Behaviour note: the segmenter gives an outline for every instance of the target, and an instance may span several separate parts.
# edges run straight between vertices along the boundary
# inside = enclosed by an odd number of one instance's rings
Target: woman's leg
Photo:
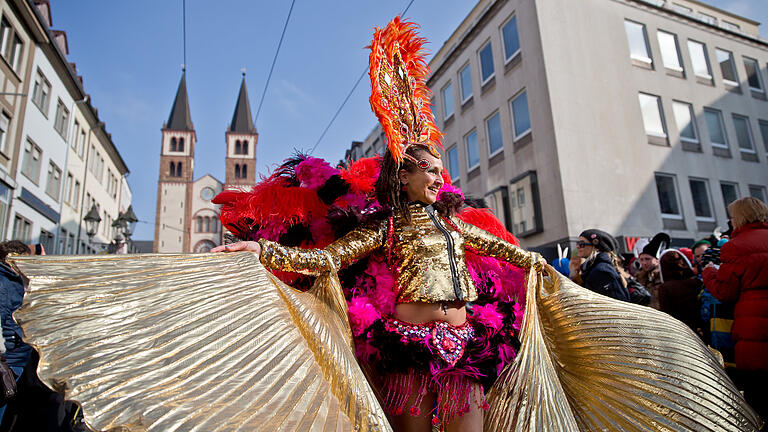
[[[429,392],[421,396],[421,402],[418,406],[418,416],[408,410],[402,414],[390,417],[392,427],[395,432],[430,432],[432,429],[432,424],[433,410],[435,402],[435,393]],[[409,397],[407,405],[409,407],[413,406],[416,402],[418,397],[419,388],[415,388]],[[481,419],[481,428],[482,426],[482,417]]]
[[[446,427],[446,432],[483,432],[483,420],[484,410],[480,405],[484,404],[483,394],[483,390],[480,384],[476,384],[471,393],[470,411],[460,415],[453,416],[447,424]]]

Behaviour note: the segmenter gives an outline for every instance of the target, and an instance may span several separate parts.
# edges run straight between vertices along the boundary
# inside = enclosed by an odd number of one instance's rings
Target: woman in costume
[[[478,254],[504,260],[521,268],[542,267],[543,261],[538,254],[528,252],[456,217],[456,207],[437,199],[444,184],[442,163],[437,148],[441,140],[428,106],[429,93],[423,82],[426,74],[420,51],[423,40],[413,37],[414,25],[396,20],[385,29],[377,31],[372,45],[371,76],[374,91],[370,101],[387,133],[390,145],[384,156],[375,186],[375,195],[382,212],[391,211],[391,216],[379,222],[365,223],[321,250],[289,248],[268,240],[241,242],[215,248],[213,252],[253,251],[260,255],[261,263],[268,269],[313,275],[337,271],[378,250],[386,255],[389,268],[395,279],[395,312],[368,326],[374,346],[382,355],[376,368],[384,376],[379,384],[384,406],[396,430],[431,430],[433,422],[445,430],[482,431],[482,410],[488,408],[481,380],[491,383],[495,380],[495,346],[489,346],[495,329],[467,315],[467,303],[478,301],[478,294],[465,260],[465,247]],[[493,366],[488,373],[482,365],[490,360]],[[403,43],[403,53],[397,48]]]
[[[427,72],[413,27],[396,19],[375,35],[371,59],[374,110],[379,114],[392,146],[379,171],[365,164],[338,173],[308,159],[280,167],[296,176],[278,172],[249,192],[223,192],[221,220],[233,232],[272,238],[229,248],[262,249],[259,258],[255,253],[54,257],[12,260],[31,281],[22,308],[13,315],[22,327],[25,339],[42,354],[37,374],[48,385],[82,404],[85,421],[92,429],[142,431],[389,431],[391,426],[354,355],[361,340],[379,343],[383,379],[381,397],[395,426],[423,428],[433,396],[440,425],[478,430],[483,397],[489,406],[482,416],[485,431],[758,431],[760,423],[711,354],[685,325],[658,311],[605,297],[573,284],[532,255],[467,224],[467,209],[454,216],[443,198],[433,203],[440,169],[434,146],[439,136],[425,107],[429,97],[423,82]],[[322,227],[330,202],[356,202],[339,183],[357,169],[375,173],[389,197],[377,197],[392,213],[365,206],[351,235],[323,237]],[[398,306],[379,319],[354,292],[350,301],[342,290],[348,276],[338,269],[377,248],[366,272],[375,287],[367,294],[384,293],[390,272],[372,261],[394,270]],[[517,296],[503,286],[522,271],[476,272],[490,257],[479,257],[474,252],[500,257],[528,269]],[[293,269],[317,275],[307,291],[295,290],[264,269],[261,262],[272,268]],[[289,226],[266,226],[257,216],[292,208],[287,220],[303,222]],[[511,318],[519,327],[520,344],[513,362],[506,341]],[[348,190],[373,190],[372,182],[355,180]],[[525,301],[524,316],[518,321],[514,299]],[[492,291],[510,301],[481,302]],[[483,396],[478,385],[498,375]],[[305,231],[320,235],[311,242],[303,240]],[[476,298],[470,319],[465,303]],[[316,249],[287,248],[310,244]],[[405,192],[391,186],[405,184]]]

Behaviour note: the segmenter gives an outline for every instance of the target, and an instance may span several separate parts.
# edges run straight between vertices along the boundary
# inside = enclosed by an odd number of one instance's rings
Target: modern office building
[[[434,116],[444,135],[445,165],[453,179],[466,193],[484,198],[526,247],[539,250],[551,257],[557,244],[572,244],[583,229],[599,228],[616,235],[627,253],[637,239],[665,230],[677,245],[687,245],[727,224],[726,206],[736,198],[751,195],[765,200],[768,181],[768,103],[766,99],[768,43],[759,37],[758,23],[694,0],[481,0],[430,61]],[[384,138],[377,127],[353,152],[362,156],[382,148]]]

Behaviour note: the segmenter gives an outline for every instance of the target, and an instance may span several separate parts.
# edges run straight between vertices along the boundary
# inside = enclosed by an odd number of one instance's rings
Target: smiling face
[[[398,174],[401,185],[404,186],[406,195],[409,202],[418,201],[428,204],[434,203],[437,199],[437,195],[443,184],[442,174],[443,168],[441,160],[435,157],[426,151],[417,151],[414,157],[418,160],[427,160],[430,165],[426,170],[422,170],[411,163],[408,163],[406,168],[401,169]]]
[[[577,243],[577,254],[580,258],[585,259],[589,257],[592,253],[594,251],[594,247],[589,240],[584,237],[580,236]]]

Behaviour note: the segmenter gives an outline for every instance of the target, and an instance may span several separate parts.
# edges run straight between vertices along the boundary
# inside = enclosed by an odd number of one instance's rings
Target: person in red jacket
[[[731,333],[735,343],[735,359],[738,372],[743,380],[745,398],[764,420],[768,418],[768,207],[758,199],[747,197],[733,202],[728,208],[731,215],[734,229],[730,240],[721,247],[721,264],[719,268],[711,263],[705,268],[702,275],[705,286],[715,298],[726,303],[735,303],[734,322]]]

